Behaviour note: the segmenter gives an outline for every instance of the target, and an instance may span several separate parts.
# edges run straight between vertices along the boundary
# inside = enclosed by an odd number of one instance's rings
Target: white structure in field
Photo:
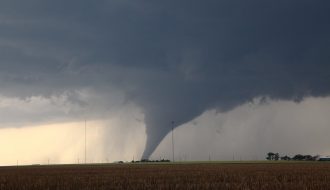
[[[319,156],[317,160],[320,161],[330,161],[330,156]]]

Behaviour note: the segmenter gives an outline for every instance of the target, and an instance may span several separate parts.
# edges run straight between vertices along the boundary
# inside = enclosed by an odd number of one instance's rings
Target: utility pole
[[[86,134],[86,129],[87,131],[86,126],[86,117],[85,120],[85,165],[86,163],[87,157],[87,153],[86,149],[87,151],[86,144],[86,139],[87,141]]]
[[[175,161],[174,158],[174,121],[171,122],[172,126],[172,161],[174,162]]]

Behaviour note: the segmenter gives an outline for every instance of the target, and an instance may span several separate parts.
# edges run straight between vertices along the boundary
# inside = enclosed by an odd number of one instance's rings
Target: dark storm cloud
[[[312,1],[308,0],[276,1],[255,0],[251,1],[235,0],[211,1],[118,1],[34,1],[22,2],[10,0],[0,2],[0,60],[1,94],[6,96],[27,97],[35,95],[48,96],[68,91],[90,88],[110,98],[113,89],[122,91],[126,99],[139,105],[144,110],[148,137],[144,157],[148,157],[171,128],[170,124],[172,120],[176,122],[176,126],[189,121],[208,109],[214,108],[225,111],[258,96],[266,96],[276,99],[300,100],[305,96],[325,96],[329,94],[330,70],[330,23],[329,2],[324,0]]]

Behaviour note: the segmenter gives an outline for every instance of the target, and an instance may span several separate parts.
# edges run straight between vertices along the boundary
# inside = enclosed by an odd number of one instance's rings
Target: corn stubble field
[[[122,164],[88,165],[31,166],[11,167],[0,167],[0,189],[21,190],[29,189],[40,190],[54,189],[69,190],[84,189],[88,190],[95,189],[197,189],[266,189],[270,190],[275,189],[330,189],[330,164],[326,163],[221,163],[195,163],[193,164]]]

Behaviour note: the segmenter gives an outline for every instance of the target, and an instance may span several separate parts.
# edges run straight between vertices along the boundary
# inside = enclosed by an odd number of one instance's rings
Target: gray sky
[[[147,134],[146,148],[143,157],[149,157],[170,130],[172,120],[178,126],[187,123],[209,110],[215,110],[226,113],[258,97],[268,97],[263,100],[282,100],[300,102],[306,97],[327,97],[330,92],[330,22],[330,2],[323,0],[282,0],[276,1],[254,0],[250,1],[238,0],[216,0],[200,1],[194,0],[170,1],[139,1],[117,0],[81,1],[59,1],[36,0],[28,1],[6,0],[0,2],[0,127],[5,128],[39,124],[76,121],[87,115],[88,119],[107,119],[124,107],[132,104],[141,110]]]

